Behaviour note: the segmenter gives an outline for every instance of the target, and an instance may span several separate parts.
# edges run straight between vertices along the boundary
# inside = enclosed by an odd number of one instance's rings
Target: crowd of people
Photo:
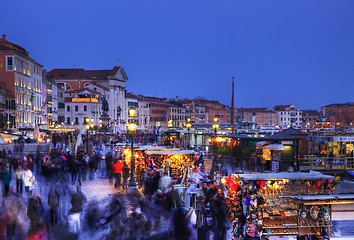
[[[189,214],[185,213],[183,219],[191,220],[191,215],[194,211],[196,218],[194,226],[197,230],[197,234],[198,240],[209,240],[210,235],[213,234],[215,240],[222,240],[226,239],[227,225],[227,207],[225,203],[225,189],[215,181],[213,176],[208,175],[203,179],[197,182],[191,182],[187,193],[190,192],[191,196],[190,203],[192,208],[190,209]],[[178,209],[183,209],[186,199],[183,192],[182,196],[174,186],[175,180],[168,175],[167,171],[148,171],[144,183],[144,192],[145,198],[149,200],[162,209],[170,213],[174,213]],[[189,239],[191,232],[188,228],[188,224],[181,224],[187,228],[182,232],[178,230],[175,231],[175,239]],[[182,234],[182,236],[178,236],[178,234]]]
[[[86,208],[87,200],[80,187],[84,181],[93,179],[99,175],[110,180],[111,184],[121,193],[126,192],[131,175],[130,167],[125,163],[124,158],[119,152],[109,152],[103,157],[97,150],[90,156],[81,150],[75,155],[68,151],[67,143],[69,134],[59,134],[53,137],[52,150],[48,153],[24,154],[18,151],[15,156],[11,151],[0,151],[0,158],[1,179],[3,193],[1,198],[2,204],[0,211],[0,239],[36,239],[47,240],[57,226],[64,226],[70,236],[77,239],[83,229],[83,217],[85,213],[87,217],[85,225],[89,226],[97,216],[92,205]],[[175,186],[182,179],[172,178],[168,172],[162,169],[136,168],[135,178],[144,195],[135,207],[133,213],[124,220],[120,218],[111,221],[111,229],[108,239],[192,239],[193,232],[197,232],[198,239],[209,239],[210,234],[214,235],[214,239],[226,239],[226,209],[224,199],[224,193],[217,185],[212,176],[190,185],[196,185],[196,192],[191,201],[192,211],[186,211],[184,198]],[[141,141],[150,140],[153,136],[137,135],[135,141]],[[196,231],[191,229],[190,220],[193,214],[197,216],[194,225]],[[72,207],[63,212],[62,201],[67,201]],[[107,217],[104,224],[97,220],[94,225],[106,224]],[[76,192],[69,193],[69,189],[76,189]],[[47,191],[41,191],[46,187]],[[75,186],[69,188],[70,184]]]
[[[79,190],[73,194],[71,202],[72,208],[68,213],[68,219],[59,219],[59,209],[61,198],[66,195],[65,188],[65,183],[69,172],[71,173],[73,182],[75,177],[79,172],[83,173],[84,166],[76,167],[77,161],[84,162],[80,157],[76,158],[71,157],[70,154],[65,154],[61,151],[54,150],[48,155],[44,156],[40,153],[26,156],[23,154],[14,155],[10,150],[7,153],[1,150],[0,161],[2,190],[0,213],[0,239],[38,239],[42,240],[49,239],[49,228],[55,226],[60,222],[73,222],[72,219],[76,212],[80,209],[76,203],[75,197],[79,194],[83,195]],[[44,194],[38,191],[47,184],[50,186],[48,192]],[[36,177],[43,178],[42,186],[39,185]],[[81,202],[81,209],[82,207],[84,202]],[[69,226],[76,225],[70,223]],[[59,152],[63,154],[58,156]],[[45,196],[46,200],[41,198]],[[67,165],[64,161],[68,161]]]

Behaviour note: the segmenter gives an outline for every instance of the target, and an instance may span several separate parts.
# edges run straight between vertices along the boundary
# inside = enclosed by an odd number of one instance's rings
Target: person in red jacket
[[[124,166],[124,165],[119,159],[117,162],[116,160],[113,166],[113,171],[115,179],[115,188],[120,188],[121,182],[121,177],[122,169]]]

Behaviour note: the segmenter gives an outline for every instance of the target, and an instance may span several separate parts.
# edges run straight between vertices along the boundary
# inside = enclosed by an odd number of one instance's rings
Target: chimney
[[[5,40],[6,40],[6,34],[2,34],[2,39]]]
[[[175,101],[178,102],[178,96],[176,96]]]

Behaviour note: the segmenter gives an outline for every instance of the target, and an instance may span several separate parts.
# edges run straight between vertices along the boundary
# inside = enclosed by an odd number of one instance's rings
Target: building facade
[[[150,115],[150,119],[149,124],[150,122],[150,129],[153,131],[157,129],[158,131],[162,130],[162,131],[168,128],[169,113],[169,109],[171,105],[167,100],[166,98],[146,97],[144,97],[144,100],[149,103]]]
[[[15,118],[16,110],[15,97],[11,96],[10,95],[8,90],[0,86],[0,128],[2,129],[6,129],[13,128],[13,127],[15,123]]]
[[[176,127],[178,127],[183,126],[186,122],[186,108],[181,103],[174,101],[170,101],[171,105],[169,108],[169,120],[172,121],[172,125]]]
[[[321,113],[319,111],[315,110],[302,110],[303,127],[306,129],[311,129],[315,128],[316,123],[319,119],[321,117]]]
[[[57,109],[57,119],[54,124],[57,125],[64,125],[65,121],[65,92],[64,88],[57,85],[56,84],[57,94],[57,102],[58,100]]]
[[[336,119],[335,120],[336,127],[352,127],[354,123],[354,102],[349,102],[351,103],[342,103],[332,104],[324,106],[321,107],[321,111],[324,116],[332,116]]]
[[[126,93],[126,96],[128,108],[132,108],[136,109],[135,123],[137,124],[137,129],[140,130],[149,130],[150,122],[150,106],[149,101],[146,100],[144,96],[140,95],[135,95],[131,93]]]
[[[302,128],[302,111],[298,109],[297,109],[295,105],[291,104],[292,105],[276,105],[273,109],[273,111],[277,113],[278,123],[279,127],[285,129],[290,127],[297,128]]]
[[[0,41],[0,74],[1,76],[0,81],[3,88],[7,90],[10,97],[14,97],[16,105],[15,118],[11,118],[11,126],[18,128],[34,128],[36,123],[40,125],[43,121],[42,96],[42,65],[30,58],[29,54],[24,48],[6,40],[6,35],[3,35]]]
[[[255,121],[256,125],[259,126],[270,126],[274,125],[274,126],[278,125],[278,117],[276,112],[271,111],[267,108],[238,108],[236,112],[236,118],[238,122],[250,122]]]
[[[77,90],[85,88],[90,89],[99,93],[106,99],[109,105],[109,109],[108,114],[110,118],[110,122],[117,125],[117,131],[121,132],[126,130],[126,125],[128,118],[128,108],[125,96],[126,82],[128,79],[122,67],[118,65],[111,70],[95,70],[73,69],[54,69],[47,73],[59,86],[63,87],[65,91]],[[95,121],[98,122],[102,112],[101,105],[95,116]]]
[[[99,107],[102,103],[102,97],[99,93],[92,90],[83,88],[83,89],[74,90],[65,92],[65,123],[66,127],[82,129],[86,126],[87,122],[86,121],[87,118],[91,119],[92,118],[94,119],[97,113]],[[100,124],[99,121],[95,121],[94,124],[96,126]]]

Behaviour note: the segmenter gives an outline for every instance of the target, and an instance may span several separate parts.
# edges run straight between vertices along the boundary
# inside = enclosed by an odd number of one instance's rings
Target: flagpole
[[[235,130],[234,127],[234,77],[232,77],[232,92],[231,107],[231,121],[232,133],[232,137],[234,137]]]

